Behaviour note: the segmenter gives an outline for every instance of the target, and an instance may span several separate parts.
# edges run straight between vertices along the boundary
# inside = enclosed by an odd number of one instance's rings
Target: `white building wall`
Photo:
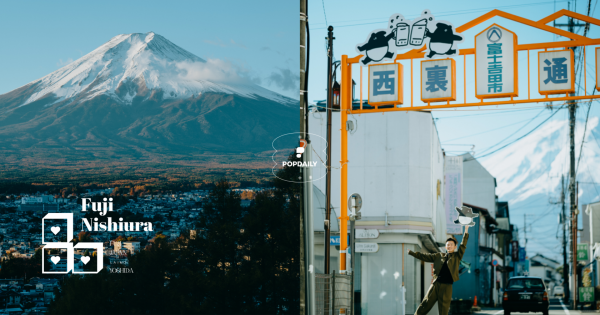
[[[382,114],[349,115],[349,119],[354,121],[355,130],[351,131],[348,138],[348,194],[357,193],[362,197],[362,220],[356,222],[356,228],[378,229],[380,233],[379,239],[363,239],[356,242],[377,242],[380,250],[376,253],[361,253],[356,272],[360,277],[361,309],[366,314],[400,314],[402,294],[401,287],[403,278],[406,290],[406,314],[413,313],[420,302],[420,261],[406,254],[408,249],[427,252],[417,235],[429,235],[442,244],[446,237],[444,198],[444,160],[436,128],[430,113],[422,112],[395,112]],[[348,209],[340,209],[340,113],[333,113],[332,128],[332,205],[337,214]],[[311,142],[318,160],[326,161],[326,112],[310,113],[309,132],[322,137],[311,136]],[[325,167],[320,165],[313,169],[313,183],[320,191],[325,192]],[[323,242],[316,240],[315,253],[323,252]],[[332,259],[332,269],[338,269],[337,262]],[[431,279],[431,275],[425,283],[427,292]],[[314,222],[315,226],[319,226],[320,222]]]
[[[463,186],[463,202],[487,209],[494,219],[496,215],[495,211],[496,207],[495,200],[495,181],[493,176],[476,160],[469,154],[464,155],[463,170],[464,181]]]
[[[439,234],[446,229],[438,226],[439,215],[445,217],[443,206],[443,194],[437,195],[437,180],[441,182],[441,191],[443,192],[443,157],[436,129],[430,113],[416,112],[394,112],[396,113],[352,115],[348,116],[355,122],[355,129],[348,137],[348,194],[359,193],[363,200],[362,215],[364,219],[357,223],[357,227],[370,220],[373,228],[406,229],[414,230],[415,226],[409,227],[408,221],[424,222],[415,230]],[[340,208],[340,113],[333,113],[332,133],[332,207]],[[326,113],[310,113],[310,132],[326,138]],[[322,178],[313,182],[321,191],[325,191],[325,169],[322,164],[313,170],[313,178]],[[326,158],[324,139],[314,136],[311,138],[314,149],[324,162]],[[385,226],[384,221],[387,213],[391,226]]]

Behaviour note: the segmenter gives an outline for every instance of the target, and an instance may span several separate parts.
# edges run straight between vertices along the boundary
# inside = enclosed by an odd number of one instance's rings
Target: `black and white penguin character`
[[[479,213],[473,213],[472,208],[465,206],[461,206],[463,207],[455,207],[455,209],[458,213],[459,214],[458,218],[453,222],[456,224],[464,225],[473,226],[475,225],[474,218],[479,217]]]
[[[456,49],[451,49],[455,41],[462,41],[463,37],[459,35],[453,33],[452,26],[444,23],[437,23],[436,26],[437,26],[436,30],[432,34],[427,28],[425,36],[430,38],[429,45],[429,49],[430,51],[426,58],[430,58],[436,54],[441,55],[452,55],[456,53]]]
[[[389,47],[388,43],[390,39],[394,37],[393,31],[386,35],[386,31],[379,31],[377,32],[371,33],[370,37],[367,43],[361,46],[357,47],[360,52],[365,52],[366,56],[361,62],[365,65],[372,61],[376,61],[377,62],[382,60],[385,58],[392,58],[394,55],[394,53],[389,51]]]

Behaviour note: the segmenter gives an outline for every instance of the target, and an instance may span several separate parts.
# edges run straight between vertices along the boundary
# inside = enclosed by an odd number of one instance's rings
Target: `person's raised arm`
[[[466,247],[469,235],[468,232],[469,225],[464,225],[465,228],[462,240],[460,246],[458,250],[458,255],[459,259],[463,259],[462,258],[466,249]]]
[[[435,261],[436,255],[440,254],[438,253],[433,253],[431,254],[427,253],[413,252],[413,251],[409,249],[408,252],[408,254],[420,260],[431,263]]]

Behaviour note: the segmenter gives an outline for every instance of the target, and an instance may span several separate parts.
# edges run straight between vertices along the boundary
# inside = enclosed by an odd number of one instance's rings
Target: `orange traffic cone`
[[[477,296],[474,297],[474,302],[473,306],[475,306],[476,308],[477,304]]]

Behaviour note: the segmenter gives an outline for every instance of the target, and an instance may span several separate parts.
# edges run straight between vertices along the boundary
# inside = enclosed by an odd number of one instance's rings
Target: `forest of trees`
[[[105,270],[96,275],[70,276],[62,287],[62,291],[50,308],[50,314],[112,313],[165,314],[230,314],[234,313],[259,314],[299,314],[300,281],[299,276],[299,224],[301,185],[279,179],[298,178],[299,168],[284,168],[270,184],[273,189],[257,193],[251,206],[246,208],[242,207],[240,194],[229,190],[232,186],[224,178],[216,183],[204,208],[203,214],[196,223],[197,237],[190,237],[190,233],[184,233],[174,242],[168,242],[165,237],[156,237],[146,250],[129,257],[131,273],[110,273]]]

